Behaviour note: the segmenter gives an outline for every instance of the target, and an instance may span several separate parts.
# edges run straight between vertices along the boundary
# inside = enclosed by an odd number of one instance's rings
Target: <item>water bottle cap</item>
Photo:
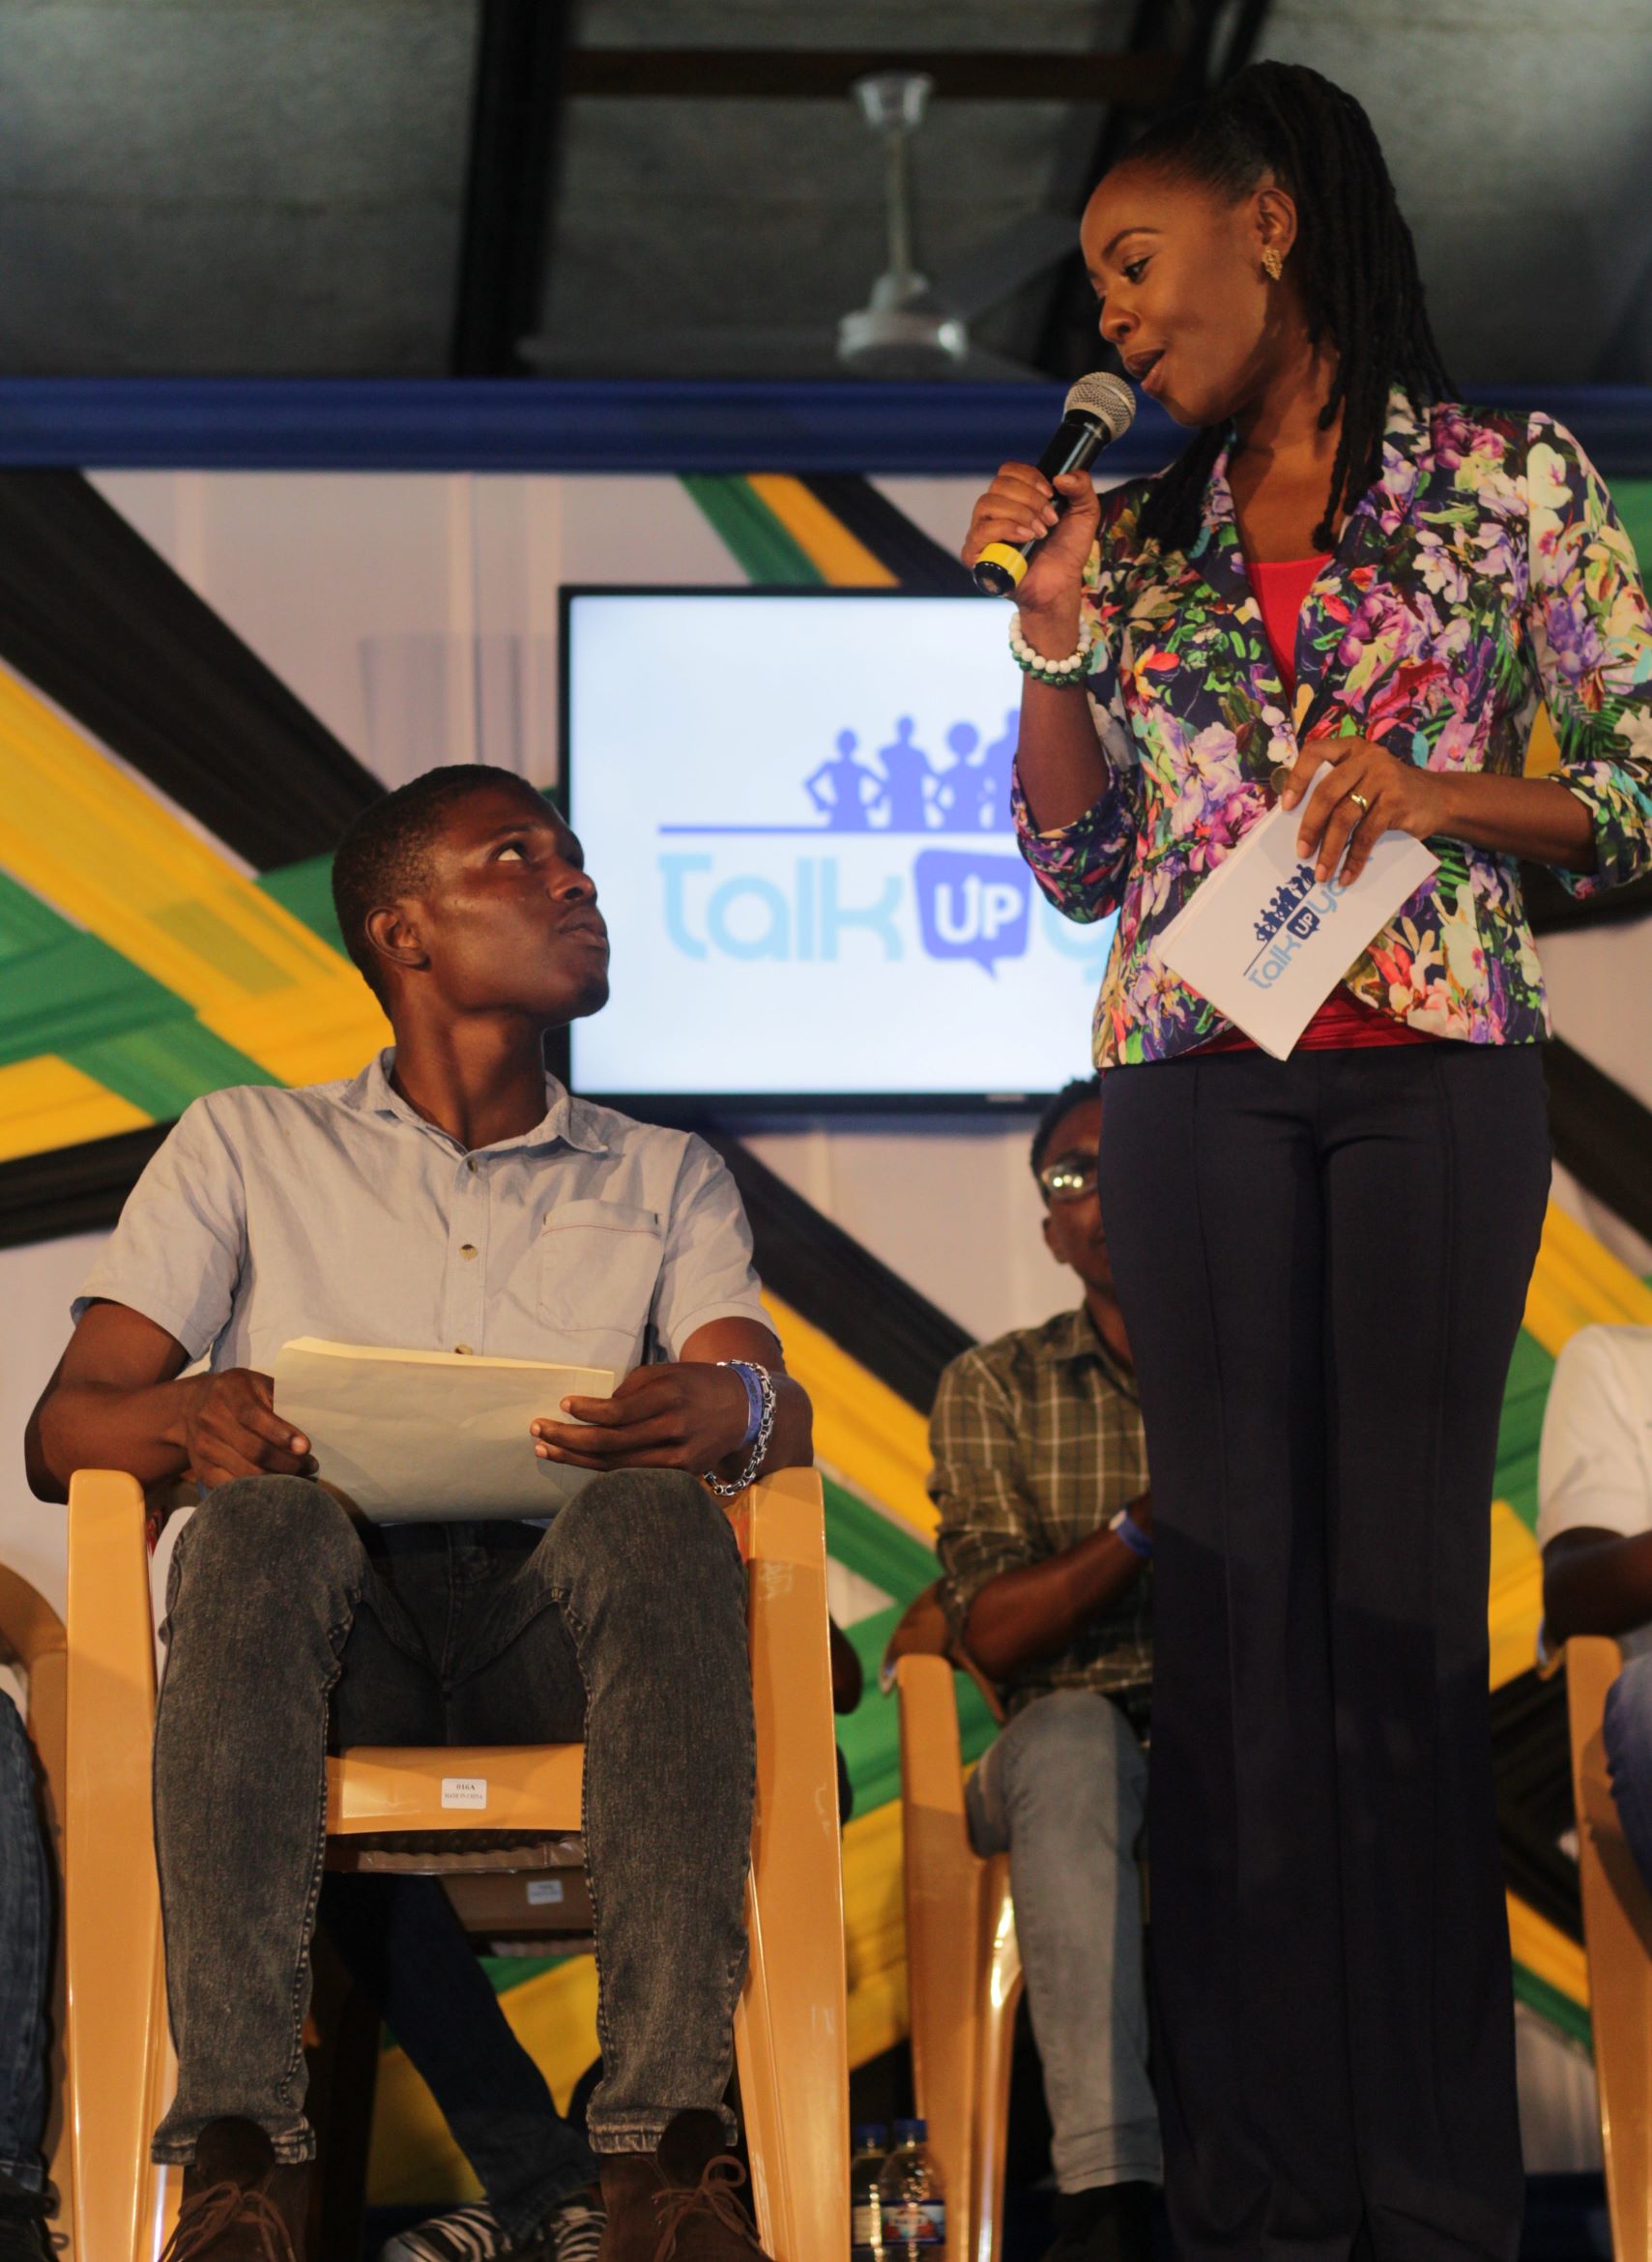
[[[886,2128],[881,2124],[862,2124],[855,2127],[852,2133],[854,2147],[858,2150],[873,2146],[881,2148],[886,2143]]]
[[[921,2118],[898,2119],[894,2124],[896,2143],[916,2142],[925,2142],[927,2137],[927,2122]]]

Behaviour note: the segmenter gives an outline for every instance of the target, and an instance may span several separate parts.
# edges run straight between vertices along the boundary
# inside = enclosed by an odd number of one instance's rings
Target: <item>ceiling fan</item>
[[[866,304],[843,315],[837,324],[778,329],[716,328],[677,330],[653,341],[650,357],[682,376],[825,372],[831,368],[873,379],[957,379],[979,382],[1048,383],[1045,373],[974,345],[969,324],[1071,252],[1077,233],[1071,217],[1035,212],[980,248],[949,273],[932,281],[914,268],[910,143],[925,115],[934,81],[921,72],[887,72],[860,78],[853,89],[864,121],[884,142],[886,268],[874,281]],[[548,374],[568,375],[612,367],[613,357],[540,336],[521,341],[522,360]]]

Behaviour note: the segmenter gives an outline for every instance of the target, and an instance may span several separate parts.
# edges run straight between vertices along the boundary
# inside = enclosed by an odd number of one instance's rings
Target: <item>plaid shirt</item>
[[[927,1488],[942,1516],[936,1542],[943,1569],[942,1596],[949,1623],[960,1636],[975,1595],[999,1574],[1056,1555],[1103,1526],[1148,1485],[1144,1430],[1135,1378],[1112,1357],[1084,1306],[1030,1329],[1016,1331],[960,1354],[942,1375],[929,1429],[934,1462]],[[1038,1696],[1065,1686],[1116,1691],[1142,1686],[1151,1678],[1150,1568],[1067,1649],[1029,1664],[1002,1692],[1011,1712]]]

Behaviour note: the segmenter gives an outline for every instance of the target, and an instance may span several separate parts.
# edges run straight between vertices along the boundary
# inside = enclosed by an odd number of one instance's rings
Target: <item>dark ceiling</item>
[[[867,69],[926,71],[936,87],[912,149],[917,264],[933,276],[970,268],[1038,216],[1075,217],[1099,163],[1155,108],[1254,53],[1312,63],[1354,90],[1376,120],[1416,234],[1447,359],[1467,382],[1652,380],[1652,0],[821,0],[807,9],[770,0],[6,0],[0,14],[0,374],[516,375],[533,366],[581,374],[832,375],[834,328],[884,267],[883,153],[850,91]],[[974,342],[1048,375],[1067,376],[1095,359],[1085,299],[1068,260],[1024,284],[971,326]]]

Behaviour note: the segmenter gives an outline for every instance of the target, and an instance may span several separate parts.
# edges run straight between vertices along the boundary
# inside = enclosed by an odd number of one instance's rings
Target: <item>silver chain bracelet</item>
[[[768,1453],[775,1417],[776,1392],[772,1378],[767,1369],[751,1361],[735,1362],[757,1376],[761,1398],[761,1412],[759,1424],[746,1463],[739,1475],[732,1480],[720,1478],[714,1471],[704,1471],[702,1480],[716,1496],[727,1499],[737,1496],[756,1481]]]

